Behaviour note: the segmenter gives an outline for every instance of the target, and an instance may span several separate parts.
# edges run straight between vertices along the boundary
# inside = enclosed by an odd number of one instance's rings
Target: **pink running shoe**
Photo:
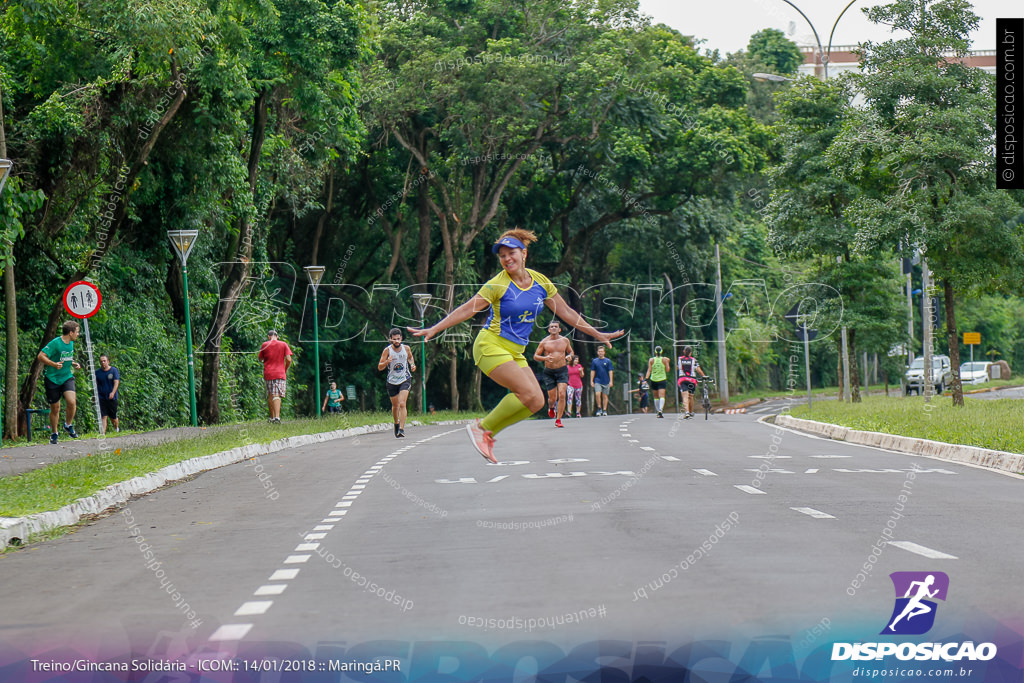
[[[564,426],[560,418],[556,420],[555,424],[556,428],[563,428]]]
[[[497,461],[493,454],[493,449],[495,441],[491,431],[484,430],[480,424],[479,418],[475,424],[467,424],[466,430],[475,449],[487,460],[492,463],[497,464]]]

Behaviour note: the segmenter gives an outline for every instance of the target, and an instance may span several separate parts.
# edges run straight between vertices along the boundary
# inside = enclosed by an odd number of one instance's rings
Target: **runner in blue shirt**
[[[607,416],[607,409],[610,390],[613,385],[613,365],[611,360],[605,357],[605,348],[601,346],[597,348],[598,357],[592,361],[590,377],[590,382],[595,391],[596,403],[596,409],[595,416]]]

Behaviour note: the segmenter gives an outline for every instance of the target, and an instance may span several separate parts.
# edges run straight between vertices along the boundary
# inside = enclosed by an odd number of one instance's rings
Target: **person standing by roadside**
[[[272,329],[268,333],[268,339],[261,347],[257,357],[264,363],[264,378],[266,386],[269,416],[269,423],[280,423],[281,404],[286,395],[286,382],[287,372],[292,362],[292,351],[287,343],[279,339],[277,331]]]
[[[411,386],[411,372],[416,370],[415,360],[411,348],[403,343],[403,332],[398,328],[392,328],[389,332],[390,343],[383,351],[378,364],[378,370],[388,370],[386,387],[392,406],[392,411],[394,422],[394,433],[396,438],[405,438],[404,429],[407,417],[407,401]]]
[[[583,375],[584,371],[583,367],[580,363],[578,356],[573,355],[570,363],[567,369],[568,375],[568,382],[566,404],[566,414],[573,414],[573,405],[575,402],[575,417],[580,418],[583,388]]]
[[[642,413],[646,414],[648,412],[649,398],[649,393],[650,385],[644,375],[639,373],[637,381],[637,389],[631,390],[630,393],[638,393],[639,407]]]
[[[323,403],[322,410],[331,413],[341,413],[341,403],[345,398],[341,391],[337,389],[337,383],[331,380],[329,389],[326,393]]]
[[[533,358],[544,363],[543,380],[548,397],[548,417],[556,419],[555,427],[563,427],[561,419],[566,412],[566,397],[569,378],[567,368],[567,358],[572,357],[573,353],[570,340],[560,334],[561,326],[557,320],[552,320],[548,325],[549,336],[541,340]]]
[[[665,393],[668,375],[670,370],[670,360],[666,357],[662,356],[662,346],[656,346],[654,350],[655,355],[649,359],[648,367],[645,378],[650,379],[650,386],[654,393],[655,405],[658,418],[663,418],[663,410],[665,402]]]
[[[597,350],[598,356],[592,362],[590,376],[590,383],[595,392],[595,399],[596,403],[595,416],[606,416],[610,390],[613,385],[614,374],[612,361],[605,357],[605,346],[599,346]]]
[[[99,357],[101,367],[95,371],[97,391],[99,395],[100,410],[102,418],[102,434],[106,433],[108,425],[108,420],[113,422],[115,432],[120,432],[118,414],[120,375],[119,370],[110,364],[109,356],[104,354]]]
[[[73,371],[81,367],[74,359],[74,342],[80,334],[80,326],[76,321],[66,321],[62,327],[62,334],[49,342],[40,352],[37,357],[44,365],[44,388],[47,402],[50,406],[49,422],[51,430],[50,443],[55,445],[58,441],[58,423],[60,411],[60,399],[64,398],[66,409],[64,428],[72,439],[78,438],[73,423],[77,407],[76,388]]]

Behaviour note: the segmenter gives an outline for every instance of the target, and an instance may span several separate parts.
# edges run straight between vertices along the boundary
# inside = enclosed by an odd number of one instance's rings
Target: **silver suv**
[[[952,381],[951,363],[948,356],[935,353],[932,357],[932,371],[930,375],[930,380],[937,394],[941,394]],[[904,391],[908,396],[915,392],[921,394],[925,385],[924,372],[924,357],[916,357],[906,372],[904,378]]]

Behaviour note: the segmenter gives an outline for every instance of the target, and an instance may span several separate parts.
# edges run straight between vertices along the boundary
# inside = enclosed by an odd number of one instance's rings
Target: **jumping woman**
[[[624,331],[605,333],[597,331],[577,312],[570,308],[547,277],[526,267],[529,245],[538,239],[532,231],[515,229],[504,233],[492,247],[492,252],[498,255],[503,271],[482,286],[479,292],[433,326],[421,329],[408,328],[413,335],[427,340],[489,308],[490,312],[484,327],[478,334],[473,345],[474,361],[484,374],[510,391],[484,419],[466,427],[473,445],[486,460],[497,463],[493,452],[496,435],[504,429],[530,416],[544,406],[544,394],[523,353],[542,307],[547,306],[555,316],[606,345],[611,346],[611,340],[623,335]]]

